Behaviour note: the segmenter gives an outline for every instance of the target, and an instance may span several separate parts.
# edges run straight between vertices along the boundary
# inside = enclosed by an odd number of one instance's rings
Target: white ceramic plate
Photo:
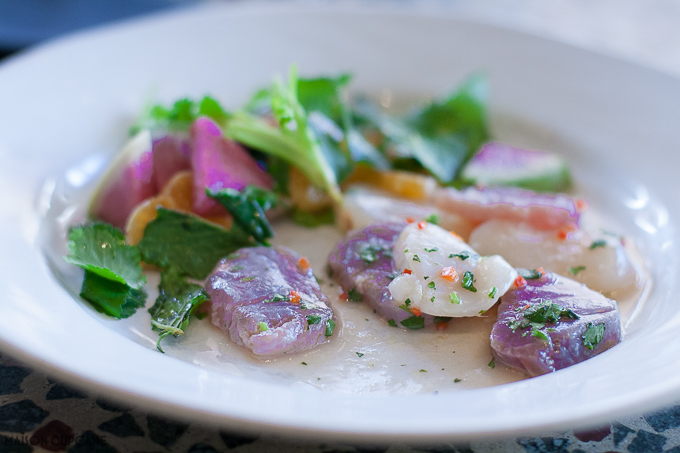
[[[165,15],[83,33],[48,44],[7,61],[0,69],[0,343],[4,351],[77,385],[162,412],[224,426],[286,434],[378,441],[437,441],[497,435],[515,435],[596,424],[629,413],[667,404],[680,395],[680,338],[678,246],[680,142],[680,80],[612,58],[437,11],[368,9],[351,6],[299,6],[238,4]],[[493,123],[500,138],[552,146],[566,153],[573,165],[577,181],[590,193],[590,201],[619,223],[640,246],[654,283],[646,305],[636,314],[621,345],[593,359],[551,375],[490,388],[410,395],[373,395],[351,396],[263,380],[250,380],[169,357],[127,338],[60,286],[43,252],[63,239],[48,236],[40,226],[47,206],[68,201],[69,192],[50,199],[51,180],[98,153],[112,153],[120,144],[133,117],[150,97],[163,101],[211,93],[234,108],[244,101],[252,90],[285,73],[290,62],[297,62],[303,74],[354,72],[356,90],[377,94],[388,88],[399,95],[426,95],[444,91],[475,70],[491,76]],[[76,185],[82,174],[71,172],[70,181]],[[528,124],[531,134],[512,124]]]

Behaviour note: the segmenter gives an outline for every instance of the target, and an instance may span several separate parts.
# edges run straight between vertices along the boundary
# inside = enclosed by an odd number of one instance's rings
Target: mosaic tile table
[[[0,356],[0,452],[22,453],[48,451],[88,452],[182,452],[203,453],[229,451],[240,452],[327,453],[336,452],[405,453],[409,452],[458,453],[524,452],[531,453],[554,452],[583,453],[587,452],[680,453],[680,403],[655,412],[617,420],[588,432],[547,433],[540,437],[497,440],[479,440],[463,445],[410,446],[401,444],[380,447],[284,440],[268,437],[254,437],[180,422],[133,407],[122,406],[72,388],[41,373],[25,367],[8,356]],[[458,1],[453,6],[465,10],[476,10],[491,20],[600,51],[608,52],[680,76],[680,2],[673,0],[556,0],[550,3],[539,0],[490,0],[486,2]]]

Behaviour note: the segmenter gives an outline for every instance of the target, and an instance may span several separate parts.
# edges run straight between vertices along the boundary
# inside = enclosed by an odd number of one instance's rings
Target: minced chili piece
[[[412,314],[416,316],[420,316],[422,313],[423,312],[419,309],[414,307],[411,307],[410,310]]]
[[[349,300],[348,299],[348,294],[347,292],[343,292],[343,293],[339,295],[339,299],[345,301]]]
[[[439,322],[434,324],[437,331],[442,331],[447,329],[448,327],[448,323],[446,322]]]
[[[518,276],[514,281],[514,286],[520,288],[526,286],[527,282],[526,281],[522,276]]]
[[[306,272],[310,269],[311,265],[309,261],[306,257],[301,257],[298,261],[298,266],[303,273],[308,273]]]
[[[415,219],[411,217],[407,217],[405,220],[406,222],[410,224],[415,222]]]
[[[457,281],[458,277],[458,274],[454,267],[450,266],[446,267],[444,267],[440,274],[441,278],[448,281],[453,282]]]
[[[413,272],[409,269],[404,269],[403,274],[407,274],[411,275],[412,273]]]
[[[426,225],[427,227],[427,222],[423,221],[419,221],[417,225],[419,229],[425,229]]]
[[[294,304],[299,304],[301,299],[301,296],[299,292],[294,290],[291,290],[290,293],[290,302]]]

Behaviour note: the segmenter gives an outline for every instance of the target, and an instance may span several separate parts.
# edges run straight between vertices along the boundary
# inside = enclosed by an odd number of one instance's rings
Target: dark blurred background
[[[0,59],[32,44],[76,30],[107,22],[150,13],[155,11],[187,7],[197,4],[203,0],[0,0]]]

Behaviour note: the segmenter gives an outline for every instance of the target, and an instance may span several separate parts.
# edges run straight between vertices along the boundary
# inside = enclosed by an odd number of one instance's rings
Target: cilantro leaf
[[[592,350],[603,340],[606,327],[604,323],[602,323],[595,325],[592,323],[587,323],[586,330],[582,336],[582,342],[584,346],[590,350]]]
[[[243,231],[252,235],[256,242],[263,245],[269,245],[267,239],[271,238],[275,235],[272,228],[264,212],[278,204],[278,197],[273,193],[265,189],[255,186],[248,186],[240,191],[230,188],[226,188],[215,192],[210,189],[206,189],[207,195],[217,200],[234,218],[234,222],[240,226]]]
[[[560,318],[579,319],[579,316],[570,309],[566,309],[560,305],[553,303],[549,300],[545,300],[523,311],[524,318],[534,323],[554,323],[558,322]]]
[[[188,325],[191,314],[204,302],[210,298],[200,285],[188,282],[186,278],[182,276],[176,267],[171,267],[162,272],[159,287],[159,295],[154,304],[149,310],[153,330],[159,331],[159,338],[157,344],[157,348],[160,352],[164,352],[159,344],[168,335],[178,336],[183,334]]]
[[[204,279],[214,267],[218,260],[240,248],[253,245],[247,235],[235,227],[228,231],[194,216],[165,209],[159,207],[156,219],[149,223],[145,229],[144,236],[139,245],[143,261],[165,269],[175,265],[184,274],[190,277],[198,279]]]
[[[68,246],[70,254],[64,258],[68,262],[79,266],[86,270],[109,280],[123,284],[138,289],[145,285],[146,279],[142,272],[139,249],[135,246],[128,245],[122,232],[118,229],[108,224],[102,223],[96,223],[89,226],[78,226],[70,229]]]
[[[86,270],[84,280],[81,289],[80,296],[89,302],[96,310],[105,314],[119,319],[128,317],[135,313],[137,308],[144,306],[146,301],[146,294],[143,290],[133,288],[123,283],[108,279],[96,273]]]
[[[325,336],[328,337],[332,336],[333,333],[336,326],[336,324],[334,320],[331,319],[326,322]]]
[[[461,284],[463,288],[472,292],[477,292],[477,290],[474,286],[474,277],[473,273],[469,271],[465,271]]]

